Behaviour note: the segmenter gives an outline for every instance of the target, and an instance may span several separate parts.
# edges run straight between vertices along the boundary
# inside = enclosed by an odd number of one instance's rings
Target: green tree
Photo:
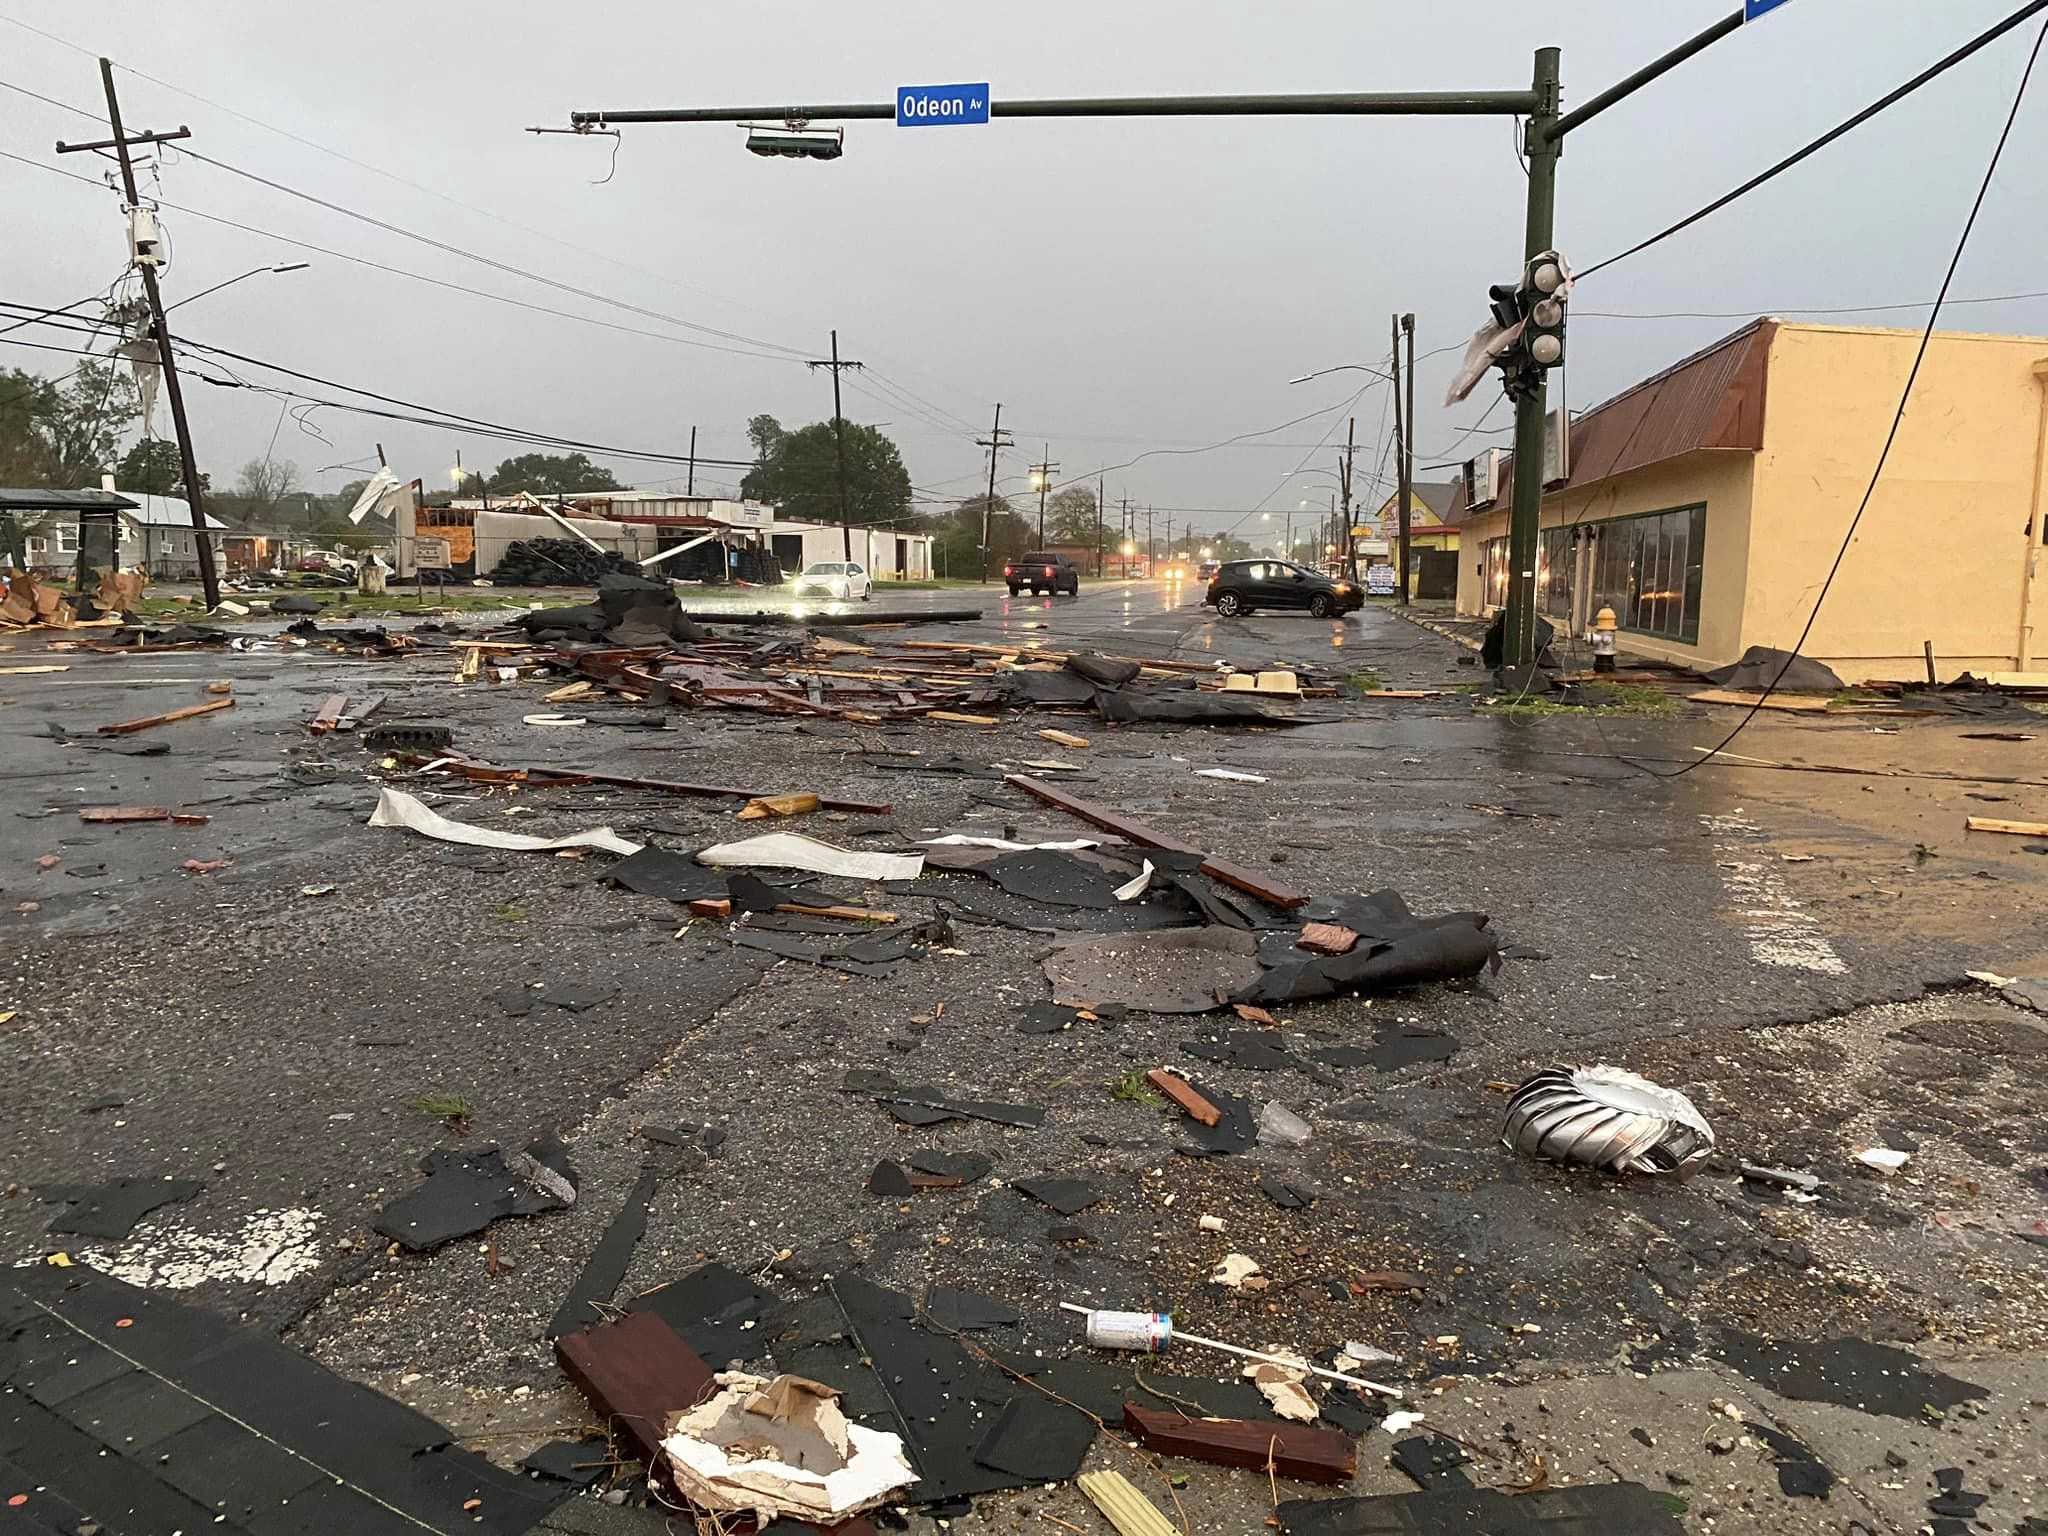
[[[179,497],[185,496],[181,459],[177,443],[146,436],[133,444],[115,469],[116,484],[123,491]],[[210,490],[210,476],[202,470],[199,477],[202,495]]]
[[[1047,517],[1048,537],[1057,544],[1084,546],[1092,550],[1096,541],[1097,523],[1096,496],[1092,489],[1081,486],[1070,486],[1053,493],[1048,500]]]
[[[747,430],[758,459],[741,484],[742,497],[774,504],[781,516],[799,521],[836,524],[840,519],[837,447],[832,422],[818,422],[788,433],[769,415],[752,417]],[[897,446],[877,429],[846,420],[844,424],[848,520],[856,525],[901,523],[911,510],[911,483]]]
[[[559,456],[535,452],[503,460],[490,475],[486,484],[490,493],[508,495],[524,490],[538,496],[620,489],[619,483],[610,471],[596,465],[582,451]]]

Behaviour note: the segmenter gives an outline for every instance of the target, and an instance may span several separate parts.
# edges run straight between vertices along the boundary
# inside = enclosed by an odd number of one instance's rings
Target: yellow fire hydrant
[[[1603,606],[1594,617],[1590,633],[1590,640],[1593,657],[1593,670],[1597,673],[1613,673],[1616,669],[1616,640],[1618,628],[1618,617],[1610,606]]]

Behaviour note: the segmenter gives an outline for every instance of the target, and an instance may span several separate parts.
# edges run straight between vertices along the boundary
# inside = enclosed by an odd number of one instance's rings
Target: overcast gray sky
[[[180,313],[182,335],[437,408],[581,439],[665,452],[745,459],[744,421],[764,410],[792,425],[829,416],[830,382],[780,349],[823,357],[830,327],[868,375],[848,375],[847,414],[891,433],[929,503],[969,493],[986,471],[972,440],[999,401],[1019,444],[1000,468],[1013,495],[1047,442],[1065,480],[1105,467],[1109,490],[1215,529],[1256,508],[1325,507],[1346,416],[1356,412],[1364,483],[1382,463],[1388,392],[1357,372],[1291,386],[1308,370],[1385,359],[1391,311],[1414,310],[1421,353],[1462,343],[1482,317],[1486,286],[1518,271],[1525,193],[1508,122],[1495,119],[1016,120],[914,131],[856,122],[837,163],[759,160],[728,125],[628,127],[609,181],[612,141],[525,134],[579,109],[891,99],[898,83],[989,79],[997,96],[1522,87],[1537,45],[1561,45],[1567,104],[1581,100],[1723,14],[1733,0],[1469,0],[1418,7],[1363,0],[1204,7],[1164,1],[651,4],[95,4],[0,0],[0,80],[100,112],[97,53],[114,57],[129,128],[190,125],[203,153],[465,250],[740,338],[735,342],[594,302],[421,245],[172,152],[155,175],[164,199],[271,232],[257,235],[171,211],[173,301],[264,262],[310,260],[309,271],[249,279]],[[1585,406],[1740,324],[1736,319],[1597,319],[1589,311],[1763,311],[1924,301],[1933,295],[2031,45],[2032,23],[1799,169],[1687,234],[1588,281],[1575,296],[1569,397]],[[1584,268],[1721,192],[2007,13],[2018,0],[1794,0],[1572,137],[1560,171],[1559,247]],[[487,466],[517,447],[322,409],[316,441],[261,394],[193,387],[199,459],[219,483],[266,451],[298,462],[313,489],[337,489],[382,441],[398,471],[435,480],[454,459]],[[0,159],[0,299],[54,306],[106,286],[121,268],[125,236],[108,193]],[[2042,288],[2048,103],[2038,91],[2024,112],[1954,292],[1964,298]],[[1421,452],[1504,444],[1493,387],[1442,410],[1449,354],[1421,366]],[[96,177],[100,162],[52,153],[53,140],[95,137],[85,117],[0,89],[0,149]],[[1955,309],[1956,329],[2048,332],[2048,298]],[[285,237],[606,323],[551,317],[299,249]],[[71,359],[0,345],[0,364],[60,372]],[[671,468],[610,460],[627,483],[664,484]],[[1271,427],[1250,446],[1175,453]],[[698,487],[732,487],[738,472],[710,470]]]

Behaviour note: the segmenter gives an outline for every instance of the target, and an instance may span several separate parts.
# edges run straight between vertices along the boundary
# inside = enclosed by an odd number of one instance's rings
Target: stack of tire
[[[593,585],[605,574],[644,574],[636,562],[614,551],[600,552],[576,540],[561,538],[539,538],[512,542],[488,577],[496,585]]]

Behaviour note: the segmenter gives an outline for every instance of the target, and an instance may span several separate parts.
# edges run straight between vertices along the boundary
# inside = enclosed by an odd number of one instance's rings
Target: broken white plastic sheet
[[[506,832],[455,822],[436,813],[415,797],[392,787],[381,788],[378,803],[367,824],[374,827],[395,827],[410,830],[440,841],[506,851],[555,851],[586,846],[626,857],[641,851],[643,845],[619,837],[607,826],[554,838],[547,838]]]
[[[1266,776],[1223,768],[1195,769],[1196,776],[1200,776],[1232,782],[1263,784],[1270,782]]]
[[[699,862],[712,867],[786,869],[872,881],[909,880],[919,878],[924,868],[924,855],[848,850],[797,833],[772,833],[706,848],[696,855]]]
[[[1145,860],[1140,873],[1124,884],[1115,888],[1113,894],[1118,902],[1129,902],[1144,894],[1154,873],[1154,867],[1149,860]]]
[[[662,1445],[679,1491],[693,1503],[713,1513],[751,1511],[762,1528],[785,1516],[802,1521],[835,1523],[872,1508],[918,1479],[905,1455],[901,1437],[847,1422],[832,1388],[788,1374],[771,1380],[740,1372],[720,1372],[713,1378],[723,1391],[677,1419]]]

